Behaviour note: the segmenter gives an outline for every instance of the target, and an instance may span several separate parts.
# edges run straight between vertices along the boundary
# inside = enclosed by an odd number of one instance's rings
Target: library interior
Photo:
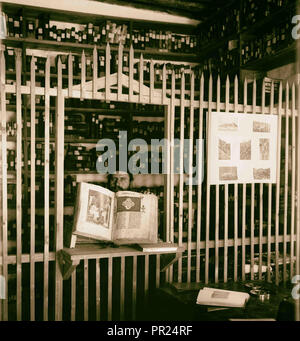
[[[0,4],[0,321],[234,321],[239,320],[300,321],[300,211],[299,204],[300,182],[300,62],[298,58],[300,31],[300,2],[296,0],[151,0],[75,0],[5,0]]]

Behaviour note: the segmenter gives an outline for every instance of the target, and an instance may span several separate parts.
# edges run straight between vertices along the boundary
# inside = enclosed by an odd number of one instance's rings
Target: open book
[[[201,305],[205,305],[225,307],[244,307],[246,303],[250,297],[248,293],[242,292],[233,291],[211,288],[205,287],[200,290],[198,294],[196,303]]]
[[[74,247],[76,242],[76,236],[86,237],[104,241],[110,241],[117,244],[156,243],[157,243],[158,227],[158,200],[156,196],[152,194],[146,194],[130,191],[120,191],[115,193],[101,186],[82,182],[78,186],[73,228],[70,247]]]

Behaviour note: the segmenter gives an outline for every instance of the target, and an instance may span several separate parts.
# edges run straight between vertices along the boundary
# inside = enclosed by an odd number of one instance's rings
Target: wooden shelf
[[[111,257],[139,256],[150,254],[147,252],[143,252],[138,250],[132,246],[108,247],[102,247],[98,244],[92,244],[87,246],[80,246],[72,249],[68,248],[61,249],[57,253],[59,263],[62,274],[64,280],[69,278],[80,262],[81,260],[96,259]],[[178,247],[177,251],[158,251],[149,253],[152,255],[161,255],[161,266],[160,270],[164,271],[172,264],[181,256],[185,249],[184,247]],[[173,254],[173,257],[162,257]]]
[[[106,45],[95,45],[78,43],[64,42],[59,42],[47,40],[40,40],[32,38],[18,38],[10,37],[2,40],[3,44],[13,47],[25,47],[35,49],[44,49],[60,51],[69,53],[70,52],[77,52],[81,53],[82,50],[86,50],[91,52],[95,47],[99,51],[106,51]],[[145,50],[134,49],[135,57],[139,57],[142,53],[144,58],[154,58],[159,60],[166,59],[172,61],[189,61],[198,63],[198,54],[164,51],[150,48],[146,48]],[[118,45],[110,45],[110,50],[113,52],[118,52]],[[129,54],[130,48],[124,46],[123,51]]]
[[[248,40],[261,35],[263,30],[267,30],[270,28],[270,24],[274,24],[274,23],[278,24],[287,19],[287,11],[291,10],[297,4],[293,3],[289,3],[269,15],[269,16],[265,17],[249,27],[243,27],[240,29],[241,39],[244,40]]]
[[[277,67],[279,67],[296,61],[296,55],[297,51],[296,48],[296,43],[295,41],[292,45],[281,50],[280,50],[275,54],[263,57],[263,58],[257,60],[251,61],[241,66],[241,69],[252,70],[264,71],[268,71]]]

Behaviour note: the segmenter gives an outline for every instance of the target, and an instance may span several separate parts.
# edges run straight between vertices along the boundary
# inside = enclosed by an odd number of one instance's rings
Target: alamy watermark
[[[145,140],[138,138],[131,140],[128,144],[127,135],[127,131],[119,131],[119,150],[117,148],[114,140],[108,139],[103,139],[99,140],[96,146],[96,152],[103,152],[98,157],[96,164],[97,172],[103,174],[114,174],[117,170],[133,174],[169,174],[171,170],[168,164],[173,164],[172,174],[186,174],[185,184],[189,185],[196,185],[202,183],[204,175],[204,145],[203,140],[197,139],[194,147],[193,141],[189,139],[180,140],[176,139],[170,141],[166,139],[151,139],[151,144],[150,148]],[[169,150],[173,147],[173,151],[172,155],[173,161],[168,163]],[[128,152],[134,152],[134,154],[128,159]],[[151,155],[149,160],[149,151]],[[195,158],[193,156],[195,150]]]
[[[296,15],[292,17],[292,24],[297,24],[293,27],[292,32],[291,34],[293,38],[294,39],[296,40],[300,38],[300,15]]]
[[[296,275],[293,277],[291,282],[294,284],[296,284],[293,288],[291,294],[293,298],[294,299],[296,300],[300,299],[300,275]]]

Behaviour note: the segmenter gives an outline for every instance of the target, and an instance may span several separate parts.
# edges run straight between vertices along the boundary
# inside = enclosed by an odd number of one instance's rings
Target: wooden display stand
[[[160,270],[161,272],[165,271],[181,257],[183,252],[185,251],[185,247],[177,247],[177,251],[174,251],[174,247],[170,248],[171,251],[166,250],[162,251],[159,248],[159,242],[157,245],[157,251],[145,252],[138,250],[133,246],[107,247],[100,247],[99,244],[81,245],[75,248],[66,248],[62,249],[57,252],[57,257],[62,275],[63,279],[65,280],[69,279],[72,273],[76,268],[79,264],[82,259],[96,259],[112,257],[137,256],[140,256],[148,254],[161,256],[160,263]]]

